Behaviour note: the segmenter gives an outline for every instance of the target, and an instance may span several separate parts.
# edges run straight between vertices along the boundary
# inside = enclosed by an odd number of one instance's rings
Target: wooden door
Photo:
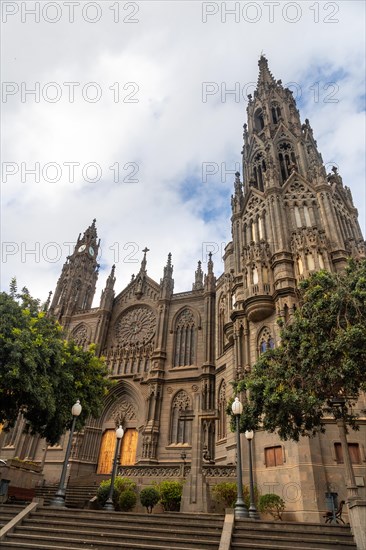
[[[134,429],[127,429],[123,437],[120,458],[120,464],[125,466],[130,465],[134,465],[136,460],[136,452],[137,446],[138,432]]]
[[[116,441],[116,435],[115,430],[106,430],[103,435],[102,440],[99,456],[97,474],[111,474],[112,470]]]

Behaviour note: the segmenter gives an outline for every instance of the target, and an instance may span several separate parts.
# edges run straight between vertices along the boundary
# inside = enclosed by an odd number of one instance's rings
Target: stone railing
[[[172,478],[185,477],[190,471],[190,467],[181,465],[158,465],[154,466],[150,465],[137,465],[135,466],[119,466],[118,471],[118,475],[122,476],[131,477],[153,477]]]
[[[227,478],[236,477],[236,465],[223,465],[219,466],[211,465],[204,465],[202,470],[206,478],[216,477],[221,478]]]
[[[190,465],[181,465],[146,465],[124,466],[119,466],[118,471],[118,475],[128,477],[143,477],[176,478],[185,477],[190,474],[191,469]],[[202,465],[202,472],[206,478],[231,478],[236,477],[236,465],[227,465],[217,466],[209,464],[211,465]]]

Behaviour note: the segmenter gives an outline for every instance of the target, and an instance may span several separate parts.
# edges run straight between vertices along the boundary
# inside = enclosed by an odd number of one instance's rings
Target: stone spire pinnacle
[[[106,286],[106,288],[110,288],[113,289],[115,281],[115,264],[113,264],[111,270],[111,272],[107,279]]]
[[[208,264],[207,265],[208,269],[204,279],[204,285],[205,291],[209,292],[213,292],[215,291],[216,283],[216,279],[214,275],[213,269],[212,252],[209,252],[208,256],[209,256]]]
[[[240,180],[240,173],[236,171],[235,175],[234,188],[234,195],[232,195],[231,200],[233,213],[234,213],[238,210],[240,211],[241,208],[243,203],[243,189],[242,184]]]
[[[173,267],[171,261],[173,255],[169,252],[166,266],[164,268],[164,272],[163,277],[160,281],[161,288],[160,295],[161,298],[170,298],[173,292],[174,285],[174,281],[172,277],[173,271]]]
[[[101,298],[101,302],[100,307],[103,309],[109,309],[112,307],[114,296],[115,273],[115,265],[113,265],[110,274],[107,279],[105,288],[102,292]]]
[[[258,62],[259,69],[258,82],[258,86],[265,83],[272,84],[276,84],[275,80],[268,66],[268,61],[266,57],[262,54]]]
[[[202,265],[200,260],[198,263],[197,269],[195,272],[195,281],[192,286],[192,290],[201,290],[204,288],[203,281],[203,273],[201,265]]]

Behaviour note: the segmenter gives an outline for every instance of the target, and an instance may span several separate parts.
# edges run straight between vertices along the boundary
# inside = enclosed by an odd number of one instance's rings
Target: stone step
[[[1,505],[0,506],[0,528],[4,526],[5,525],[20,512],[24,509],[24,505],[19,505],[3,504]]]
[[[312,536],[306,539],[302,536],[301,539],[293,535],[289,537],[285,534],[282,536],[278,535],[274,536],[269,533],[263,535],[255,534],[248,534],[243,537],[234,534],[233,539],[231,544],[232,548],[241,548],[243,543],[245,545],[249,543],[253,546],[254,545],[268,544],[269,539],[274,547],[297,548],[298,541],[301,540],[300,544],[304,548],[317,548],[318,550],[347,549],[357,548],[351,537],[349,541],[339,540],[335,537],[331,538],[318,536],[318,537]]]
[[[321,529],[317,529],[311,528],[307,529],[301,528],[297,529],[293,527],[292,528],[286,527],[280,530],[278,529],[264,528],[260,526],[252,525],[253,526],[248,526],[244,529],[235,527],[234,536],[240,537],[244,538],[248,536],[252,536],[275,537],[279,535],[285,535],[289,538],[295,539],[302,538],[313,538],[319,536],[319,535],[331,538],[346,539],[352,537],[349,527],[345,527],[342,529],[337,529],[337,526],[332,527],[324,524]]]
[[[267,549],[285,550],[290,548],[298,550],[356,550],[356,545],[354,542],[349,526],[340,525],[334,526],[322,524],[310,523],[280,522],[271,522],[248,520],[237,520],[235,523],[231,546],[231,550],[238,550],[247,548],[251,548],[252,550]]]
[[[264,550],[288,550],[289,546],[278,543],[274,546],[273,542],[267,541],[266,543],[256,542],[249,542],[245,543],[243,542],[239,543],[231,544],[231,550],[239,549]],[[311,545],[304,546],[301,541],[295,544],[293,540],[292,545],[293,550],[321,550],[323,547]],[[336,545],[338,546],[331,546],[330,548],[337,550],[349,550],[349,546]],[[352,547],[357,550],[356,545]]]
[[[49,521],[51,517],[58,520],[67,518],[69,521],[76,522],[92,520],[93,521],[105,521],[107,518],[111,523],[122,522],[136,523],[139,527],[143,523],[149,523],[167,525],[182,525],[187,524],[187,519],[191,525],[199,525],[202,529],[205,525],[222,528],[224,516],[217,514],[195,514],[193,515],[176,512],[167,512],[163,514],[141,514],[130,512],[126,513],[101,510],[78,510],[77,513],[73,510],[63,508],[39,507],[36,512],[32,513],[30,517],[36,517],[39,519],[45,519]]]
[[[218,550],[219,545],[219,541],[215,541],[209,542],[202,539],[195,539],[193,542],[191,539],[167,540],[167,536],[145,538],[141,533],[133,535],[117,537],[107,541],[105,536],[98,537],[94,533],[91,538],[84,537],[76,538],[74,535],[70,536],[57,536],[54,532],[53,536],[48,536],[36,534],[20,534],[17,532],[8,534],[6,540],[2,545],[2,550],[11,542],[15,542],[18,546],[14,546],[20,549],[27,546],[23,544],[35,543],[38,544],[38,548],[47,547],[51,549],[55,549],[75,547],[80,548],[80,543],[82,540],[82,549],[88,548],[102,550],[110,550],[118,548],[125,550],[136,548],[142,548],[154,550],[160,549],[163,550]]]
[[[63,527],[67,528],[68,532],[84,528],[87,529],[91,527],[97,530],[103,530],[107,529],[112,532],[115,531],[121,532],[126,530],[131,531],[131,527],[135,524],[139,529],[143,528],[144,532],[154,533],[155,532],[161,532],[164,527],[171,531],[172,524],[169,522],[168,528],[166,521],[154,522],[152,526],[137,520],[133,522],[129,521],[128,524],[124,522],[118,522],[118,524],[101,522],[95,521],[91,521],[87,522],[83,521],[74,522],[65,520],[53,519],[51,523],[53,529],[60,529]],[[28,528],[31,530],[39,528],[50,528],[50,520],[39,518],[37,516],[23,520],[22,525],[19,529]],[[173,535],[192,533],[193,534],[197,532],[202,533],[202,526],[196,525],[179,524],[175,526]],[[204,527],[204,535],[221,535],[222,527],[222,523],[213,526],[209,525]],[[160,522],[161,527],[158,526]]]
[[[235,531],[254,529],[260,529],[261,531],[270,530],[283,532],[285,530],[290,531],[294,531],[297,533],[305,533],[310,531],[323,533],[325,529],[339,532],[340,533],[350,533],[350,529],[349,525],[317,523],[297,522],[275,521],[271,522],[269,521],[246,519],[235,520]]]
[[[1,550],[40,550],[43,548],[46,550],[80,550],[80,543],[76,546],[70,546],[69,544],[66,546],[54,546],[48,542],[39,541],[35,543],[31,542],[10,542],[6,541],[1,543]],[[122,550],[152,550],[152,547],[146,546],[143,544],[129,544],[128,547],[125,545],[119,547],[114,545],[114,548]],[[83,544],[82,549],[85,550],[102,550],[100,546],[87,546]],[[190,546],[185,548],[183,547],[178,550],[200,550],[200,548]],[[166,546],[154,546],[153,550],[166,550]]]

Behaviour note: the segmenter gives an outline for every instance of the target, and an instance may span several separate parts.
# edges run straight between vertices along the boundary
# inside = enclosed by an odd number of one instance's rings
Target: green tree
[[[80,399],[83,409],[77,423],[77,430],[83,426],[88,416],[98,417],[103,405],[103,400],[110,386],[104,360],[96,356],[94,345],[85,351],[72,341],[66,340],[62,327],[42,311],[39,301],[32,298],[25,287],[20,294],[16,294],[16,281],[12,280],[11,294],[0,292],[0,423],[6,423],[7,427],[13,426],[20,411],[24,415],[30,433],[37,433],[51,444],[56,443],[60,437],[71,425],[71,408],[76,399]]]
[[[280,438],[298,441],[300,436],[311,436],[318,432],[324,432],[324,419],[331,414],[342,419],[353,428],[357,429],[357,416],[353,408],[361,391],[366,389],[366,261],[351,260],[344,274],[329,273],[323,270],[314,274],[299,285],[300,307],[295,313],[292,322],[284,327],[282,322],[281,345],[261,355],[248,376],[237,384],[237,392],[249,390],[241,419],[241,430],[262,428],[270,432],[278,431]],[[333,410],[331,401],[341,397],[344,401],[344,406]]]

